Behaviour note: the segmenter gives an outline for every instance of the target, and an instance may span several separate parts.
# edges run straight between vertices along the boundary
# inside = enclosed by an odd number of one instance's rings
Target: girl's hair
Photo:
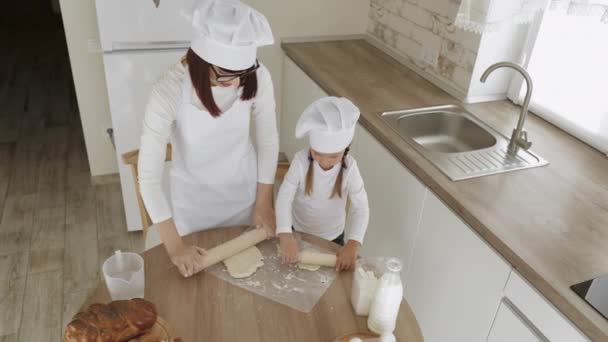
[[[334,186],[330,199],[337,196],[340,198],[342,197],[342,193],[343,171],[347,168],[346,161],[346,157],[349,151],[350,147],[347,147],[344,152],[341,163],[341,167],[337,177]],[[314,161],[310,150],[308,158],[309,162],[309,166],[307,172],[305,182],[305,194],[309,196],[311,195],[313,190],[314,172]]]
[[[185,61],[188,66],[189,74],[194,88],[198,97],[203,105],[213,117],[217,117],[221,115],[221,111],[214,100],[211,89],[210,74],[210,64],[201,58],[191,49],[189,49],[186,55]],[[244,87],[243,92],[240,99],[244,101],[254,98],[256,96],[258,88],[257,76],[256,71],[241,78],[239,87]],[[234,71],[225,69],[221,69],[228,72],[237,73],[241,71]]]

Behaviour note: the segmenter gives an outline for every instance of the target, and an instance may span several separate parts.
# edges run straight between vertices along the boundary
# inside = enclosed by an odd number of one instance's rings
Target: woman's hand
[[[276,225],[276,219],[274,210],[272,205],[273,189],[273,184],[266,184],[258,183],[255,207],[253,221],[256,227],[265,229],[269,238],[275,237]]]
[[[350,270],[354,267],[358,254],[359,246],[360,248],[360,243],[354,240],[348,240],[345,246],[340,249],[337,254],[336,270],[339,271],[346,270]]]
[[[206,254],[205,250],[199,247],[186,244],[178,233],[173,219],[171,218],[157,224],[157,228],[158,232],[172,263],[177,267],[181,275],[185,277],[190,277],[202,269],[203,258]]]
[[[298,255],[299,251],[298,244],[295,238],[292,233],[279,233],[280,249],[280,254],[282,262],[286,264],[295,263],[299,261],[299,257]]]
[[[181,244],[172,250],[168,251],[169,257],[180,273],[183,276],[187,278],[202,270],[203,266],[203,258],[207,253],[204,249],[193,245]]]
[[[274,211],[272,207],[268,207],[261,205],[256,205],[255,209],[254,218],[254,223],[257,228],[261,228],[265,230],[269,239],[275,236],[276,224],[276,219]]]

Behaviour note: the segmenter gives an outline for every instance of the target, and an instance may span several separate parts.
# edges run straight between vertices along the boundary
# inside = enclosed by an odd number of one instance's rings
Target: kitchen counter
[[[525,127],[533,144],[532,150],[550,162],[549,166],[455,182],[451,181],[378,117],[384,111],[445,104],[460,104],[459,101],[362,39],[325,42],[285,43],[283,48],[288,56],[329,95],[349,97],[361,110],[361,124],[471,227],[497,251],[542,294],[592,340],[608,340],[608,322],[569,289],[571,285],[608,273],[608,159],[602,154],[533,114],[528,117]],[[520,108],[507,101],[462,106],[508,137],[516,124]]]

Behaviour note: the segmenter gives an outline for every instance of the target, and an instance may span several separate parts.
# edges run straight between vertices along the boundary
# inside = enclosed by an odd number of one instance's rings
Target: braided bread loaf
[[[136,298],[137,299],[114,301],[108,304],[92,304],[86,311],[76,314],[73,320],[67,325],[63,341],[66,342],[123,342],[130,341],[148,332],[154,325],[157,319],[157,315],[155,307],[152,303],[145,300]]]

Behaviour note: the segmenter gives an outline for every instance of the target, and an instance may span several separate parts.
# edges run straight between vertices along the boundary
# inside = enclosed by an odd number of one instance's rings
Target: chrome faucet
[[[527,88],[526,93],[516,128],[513,131],[507,150],[510,155],[516,155],[519,148],[523,148],[527,150],[531,147],[532,142],[528,141],[527,133],[523,128],[528,111],[529,102],[532,94],[533,86],[532,80],[528,72],[524,68],[517,64],[509,62],[500,62],[494,64],[487,68],[481,77],[480,81],[485,83],[486,80],[490,73],[499,68],[504,67],[512,68],[521,73],[525,80]]]

